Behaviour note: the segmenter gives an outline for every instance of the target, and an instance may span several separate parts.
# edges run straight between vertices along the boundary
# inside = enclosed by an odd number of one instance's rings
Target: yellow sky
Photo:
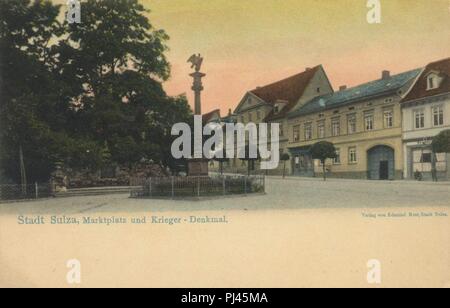
[[[382,0],[382,24],[370,25],[365,18],[367,13],[366,0],[141,0],[151,12],[149,17],[155,27],[165,29],[170,36],[168,57],[172,65],[172,78],[164,85],[167,92],[172,95],[187,93],[192,104],[190,68],[186,61],[192,53],[200,53],[205,57],[203,70],[207,75],[204,81],[203,112],[220,107],[224,113],[230,108],[234,108],[246,91],[303,71],[307,67],[322,64],[335,88],[344,84],[350,86],[378,78],[382,70],[387,69],[395,73],[423,66],[429,62],[450,56],[450,0]]]

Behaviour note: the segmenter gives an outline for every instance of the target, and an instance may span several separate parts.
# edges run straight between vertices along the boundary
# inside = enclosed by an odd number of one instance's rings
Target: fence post
[[[171,191],[172,198],[173,200],[174,196],[174,176],[172,176],[171,181],[172,193]]]
[[[227,177],[223,176],[223,194],[225,197],[226,193],[226,178]]]
[[[152,177],[150,177],[149,180],[149,192],[151,198],[152,196]]]
[[[266,185],[266,176],[263,176],[263,193],[266,193],[266,188],[265,190],[266,186],[265,183]]]
[[[244,176],[244,190],[246,196],[247,193],[247,176]]]
[[[197,177],[197,196],[200,197],[200,177]]]
[[[38,189],[38,184],[39,183],[35,182],[35,198],[38,199],[39,197],[39,193],[38,191],[39,187]]]

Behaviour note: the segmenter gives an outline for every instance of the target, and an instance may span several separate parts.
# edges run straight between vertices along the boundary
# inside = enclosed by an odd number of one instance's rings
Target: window
[[[252,122],[253,121],[253,117],[251,111],[248,115],[249,122]]]
[[[373,113],[366,113],[365,116],[365,129],[366,131],[370,131],[374,129],[374,117]]]
[[[340,164],[341,162],[340,149],[336,149],[336,157],[334,159],[333,163],[336,165]]]
[[[432,107],[433,117],[433,125],[436,126],[440,126],[444,125],[444,111],[442,106]]]
[[[258,110],[256,114],[257,118],[257,120],[260,120],[261,118],[261,112]]]
[[[318,138],[320,139],[325,138],[325,121],[324,123],[323,121],[318,123]]]
[[[280,136],[284,136],[283,125],[284,124],[279,123],[279,132]]]
[[[339,136],[340,134],[340,119],[333,119],[332,124],[332,136]]]
[[[297,125],[293,127],[293,140],[294,142],[298,142],[300,139],[300,125]]]
[[[245,118],[242,114],[241,118],[241,122],[244,123],[245,122]]]
[[[421,159],[421,163],[431,163],[432,161],[432,153],[423,153]]]
[[[306,125],[305,123],[305,140],[311,140],[312,138],[312,127],[311,123],[307,123]]]
[[[416,129],[420,129],[425,127],[425,114],[423,110],[418,110],[414,112],[415,122],[415,127]]]
[[[274,112],[276,115],[279,111],[279,107],[277,104],[274,108]]]
[[[356,115],[350,115],[348,118],[348,134],[352,134],[356,133]]]
[[[437,77],[435,74],[431,74],[427,79],[427,90],[432,90],[438,88],[438,84]]]
[[[392,128],[393,126],[393,110],[386,110],[384,113],[384,127],[387,128]]]
[[[356,147],[353,147],[349,148],[349,162],[350,164],[354,164],[357,163],[357,152]]]

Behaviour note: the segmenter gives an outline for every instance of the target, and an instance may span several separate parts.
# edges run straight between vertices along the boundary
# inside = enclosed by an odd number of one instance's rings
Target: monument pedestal
[[[209,174],[208,166],[209,162],[207,159],[191,159],[189,160],[188,161],[188,176],[203,176],[207,177]]]

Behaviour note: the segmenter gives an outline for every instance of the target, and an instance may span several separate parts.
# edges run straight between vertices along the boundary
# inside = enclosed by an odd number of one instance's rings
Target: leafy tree
[[[285,178],[286,164],[286,162],[290,160],[290,157],[288,153],[283,153],[280,158],[281,161],[283,161],[283,178]]]
[[[142,160],[151,161],[174,169],[179,163],[170,158],[170,143],[173,139],[170,135],[170,127],[177,122],[186,122],[191,113],[185,97],[170,98],[164,91],[161,83],[169,78],[170,66],[164,54],[167,49],[166,42],[169,37],[164,31],[155,29],[144,14],[148,12],[137,0],[89,0],[82,2],[83,22],[79,24],[63,24],[68,35],[55,49],[60,56],[58,65],[61,69],[61,79],[73,84],[68,88],[71,96],[74,123],[72,133],[94,139],[100,144],[105,144],[114,162],[131,167]]]
[[[192,113],[185,97],[168,97],[162,87],[162,82],[169,78],[170,66],[165,56],[167,36],[164,31],[153,28],[146,16],[147,10],[136,0],[89,0],[82,2],[83,23],[79,24],[58,23],[60,7],[47,0],[5,0],[0,2],[0,147],[0,167],[3,173],[16,182],[20,181],[19,153],[22,148],[28,181],[46,181],[57,163],[62,162],[71,168],[96,170],[105,163],[118,163],[130,166],[142,160],[151,161],[172,168],[180,164],[170,158],[170,145],[173,138],[170,134],[170,127],[177,122],[188,122]]]
[[[437,172],[436,161],[437,161],[436,157],[436,153],[450,153],[450,130],[445,130],[433,138],[432,145],[433,154],[432,155],[432,173],[433,181],[438,181]]]
[[[20,182],[19,151],[23,150],[26,173],[29,181],[35,181],[47,178],[53,167],[51,159],[55,154],[49,151],[50,145],[55,144],[55,136],[52,126],[61,119],[61,115],[57,98],[54,92],[57,82],[53,77],[52,68],[54,64],[51,54],[51,40],[61,34],[57,17],[59,13],[59,6],[53,5],[50,1],[36,0],[32,2],[28,0],[6,0],[0,2],[0,140],[1,146],[0,167],[8,178],[16,182]]]
[[[332,159],[336,158],[336,150],[335,146],[331,143],[326,141],[322,141],[313,145],[310,151],[313,159],[321,160],[320,161],[323,166],[323,173],[324,181],[326,181],[326,160],[328,159]]]
[[[434,138],[432,142],[432,147],[434,152],[437,153],[450,153],[450,130],[447,130],[443,131],[435,137]]]

